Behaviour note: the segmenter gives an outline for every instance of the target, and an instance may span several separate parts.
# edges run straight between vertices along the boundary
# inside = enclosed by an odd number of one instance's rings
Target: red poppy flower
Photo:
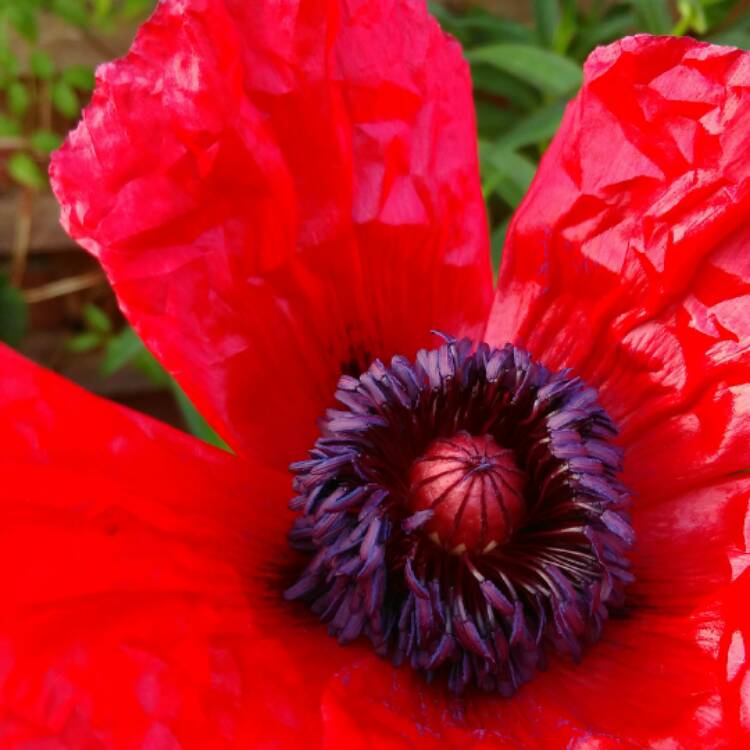
[[[163,0],[124,60],[101,68],[93,102],[52,165],[53,182],[69,232],[100,259],[131,322],[236,452],[227,454],[85,393],[6,350],[0,351],[1,564],[4,584],[0,621],[0,745],[9,748],[460,748],[673,749],[745,747],[750,736],[748,477],[740,472],[750,465],[750,257],[748,253],[750,56],[684,39],[630,38],[593,53],[584,81],[511,227],[493,302],[468,73],[460,53],[416,0],[242,3],[237,0]]]

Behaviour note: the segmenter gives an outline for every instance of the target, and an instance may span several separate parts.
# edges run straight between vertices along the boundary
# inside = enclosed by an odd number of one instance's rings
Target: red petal
[[[284,465],[303,456],[343,367],[399,352],[407,354],[429,341],[430,328],[477,334],[484,322],[492,288],[484,212],[479,186],[470,78],[457,44],[443,35],[420,1],[244,2],[237,0],[165,0],[141,31],[128,57],[100,69],[96,92],[81,124],[53,160],[52,177],[68,231],[103,262],[128,318],[234,449]]]
[[[748,599],[748,479],[726,480],[727,475],[750,466],[750,263],[746,250],[750,235],[750,164],[746,152],[746,121],[750,113],[750,55],[736,50],[706,46],[690,40],[635,37],[596,51],[587,64],[585,85],[567,115],[510,230],[487,338],[497,344],[508,339],[526,347],[549,367],[571,367],[598,388],[602,402],[619,423],[626,448],[625,482],[635,493],[633,517],[638,539],[632,556],[636,581],[628,593],[636,615],[659,613],[673,624],[674,645],[645,649],[634,643],[626,651],[633,675],[610,668],[602,695],[621,707],[608,716],[606,730],[633,739],[636,747],[735,748],[748,745],[750,684],[745,649],[750,642]],[[666,704],[684,711],[666,723],[656,746],[616,728],[626,714],[641,726]],[[649,633],[631,623],[612,623],[581,667],[588,674],[624,625],[628,635]],[[643,704],[633,711],[622,693],[637,689],[641,680]],[[683,699],[695,691],[695,706]],[[680,661],[692,671],[680,675]],[[649,735],[656,742],[659,721]],[[651,678],[661,670],[662,683]]]
[[[281,601],[290,553],[285,540],[289,516],[278,510],[290,487],[287,475],[265,471],[140,416],[94,398],[0,347],[0,569],[3,581],[0,602],[0,745],[4,748],[187,748],[270,747],[297,750],[308,737],[320,736],[320,694],[329,675],[356,651],[344,649]]]
[[[690,612],[702,600],[709,599],[750,564],[750,558],[744,554],[750,550],[750,476],[743,476],[692,491],[687,494],[665,500],[644,497],[634,504],[633,519],[637,542],[631,555],[636,579],[629,590],[629,598],[636,604],[651,604],[667,608],[675,614]],[[750,627],[750,609],[745,616]]]
[[[629,452],[627,476],[641,495],[670,485],[674,494],[750,464],[748,411],[750,406],[750,257],[745,250],[750,239],[750,161],[747,157],[746,123],[750,114],[750,54],[733,49],[706,45],[687,39],[638,36],[595,51],[587,63],[584,87],[571,106],[509,231],[488,338],[497,344],[509,340],[526,347],[551,368],[571,367],[599,390],[604,404],[621,427],[623,443],[640,443]]]
[[[450,699],[406,668],[395,670],[374,657],[342,672],[325,694],[323,708],[326,736],[332,738],[326,748],[349,747],[357,750],[372,747],[462,750],[483,748],[538,750],[573,747],[590,748],[609,738],[604,748],[635,748],[658,747],[658,740],[682,750],[703,748],[695,727],[685,730],[696,710],[715,695],[715,675],[707,673],[712,661],[693,644],[696,622],[643,613],[622,622],[607,623],[605,640],[590,649],[577,667],[555,662],[511,699],[485,695],[473,695],[464,703]]]
[[[15,573],[5,581],[0,618],[0,738],[9,749],[52,738],[75,748],[163,745],[177,747],[315,747],[319,738],[325,748],[447,748],[476,750],[561,747],[610,750],[657,745],[687,749],[740,747],[750,728],[746,718],[749,573],[748,478],[674,500],[637,508],[636,593],[648,597],[648,607],[636,605],[629,619],[608,623],[604,641],[591,649],[578,667],[556,663],[511,700],[475,695],[467,706],[445,699],[444,687],[431,687],[407,669],[396,670],[357,647],[341,648],[297,609],[279,604],[280,578],[290,556],[282,538],[289,519],[276,511],[289,482],[285,474],[265,472],[145,419],[95,399],[1,349],[0,460],[4,492],[0,510],[0,569]]]
[[[323,709],[329,750],[341,747],[357,750],[373,747],[466,750],[578,748],[582,750],[630,750],[661,747],[683,750],[727,750],[750,744],[750,717],[746,711],[750,688],[750,611],[750,478],[740,478],[697,491],[678,499],[635,508],[634,520],[639,539],[632,556],[636,581],[629,590],[627,617],[607,622],[602,640],[590,648],[578,666],[556,661],[511,699],[474,694],[465,704],[431,688],[407,669],[395,670],[373,658],[344,669],[325,691]]]

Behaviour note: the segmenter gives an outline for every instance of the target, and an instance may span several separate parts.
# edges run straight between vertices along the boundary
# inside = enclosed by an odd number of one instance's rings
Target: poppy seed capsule
[[[507,541],[517,526],[523,511],[523,496],[524,474],[518,467],[512,450],[500,447],[490,435],[472,436],[464,431],[451,437],[434,440],[424,454],[413,463],[410,475],[409,507],[414,513],[430,510],[434,513],[423,529],[432,541],[454,554],[488,552]]]

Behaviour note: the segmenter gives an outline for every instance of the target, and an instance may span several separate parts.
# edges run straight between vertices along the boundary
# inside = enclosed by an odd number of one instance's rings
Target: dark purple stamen
[[[335,397],[346,408],[328,411],[309,459],[293,465],[295,497],[290,506],[301,513],[289,536],[291,545],[312,557],[286,598],[304,600],[343,644],[365,634],[379,653],[397,664],[407,662],[430,677],[444,673],[453,692],[462,694],[470,685],[509,696],[541,667],[549,650],[580,658],[583,646],[598,639],[609,609],[623,606],[625,585],[632,579],[626,554],[634,539],[627,512],[629,494],[616,477],[621,468],[621,452],[611,441],[617,431],[597,401],[597,392],[566,371],[553,373],[510,344],[500,349],[450,339],[437,349],[419,351],[415,363],[395,356],[389,368],[376,359],[359,378],[343,375]]]

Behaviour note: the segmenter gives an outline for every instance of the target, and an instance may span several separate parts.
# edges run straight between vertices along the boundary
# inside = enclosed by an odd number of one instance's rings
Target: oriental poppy
[[[587,61],[585,78],[509,231],[496,291],[492,286],[468,72],[456,43],[444,36],[419,0],[243,3],[238,0],[163,0],[125,58],[100,69],[92,104],[53,162],[52,177],[68,231],[102,262],[130,322],[235,451],[228,454],[97,399],[3,349],[0,400],[3,604],[0,610],[0,735],[3,747],[142,748],[597,748],[741,748],[750,736],[748,513],[750,450],[750,256],[748,252],[750,56],[684,39],[633,37],[598,50]]]

